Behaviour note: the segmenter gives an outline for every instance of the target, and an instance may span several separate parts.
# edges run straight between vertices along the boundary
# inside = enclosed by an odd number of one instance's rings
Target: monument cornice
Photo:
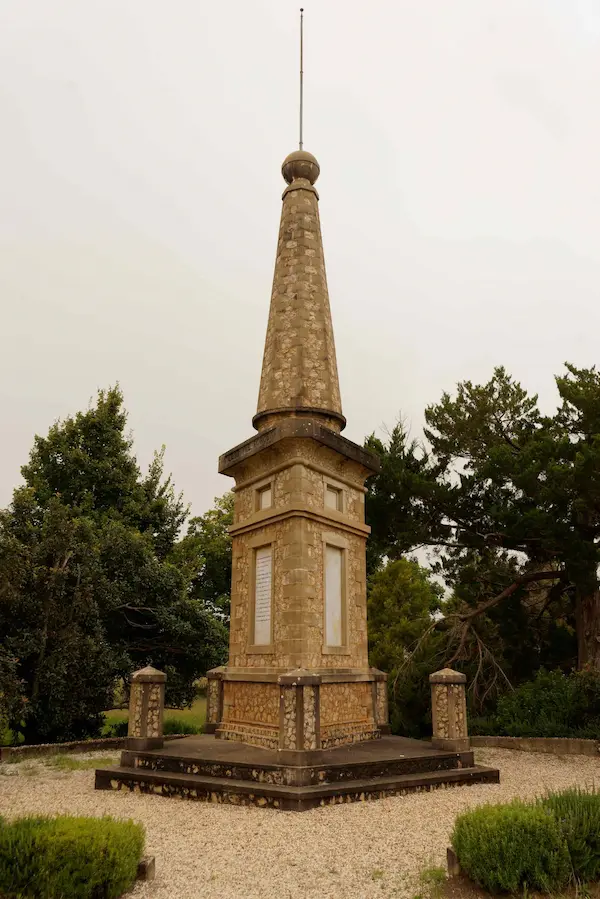
[[[219,460],[219,473],[231,475],[236,466],[266,449],[271,448],[284,439],[295,438],[307,438],[330,448],[346,458],[358,463],[369,472],[374,473],[380,470],[380,462],[377,455],[367,450],[317,421],[310,419],[289,418],[260,432],[222,455]]]

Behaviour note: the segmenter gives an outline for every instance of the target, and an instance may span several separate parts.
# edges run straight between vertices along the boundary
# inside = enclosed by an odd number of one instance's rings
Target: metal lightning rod
[[[299,126],[299,149],[303,150],[303,70],[303,7],[300,10],[300,103]]]

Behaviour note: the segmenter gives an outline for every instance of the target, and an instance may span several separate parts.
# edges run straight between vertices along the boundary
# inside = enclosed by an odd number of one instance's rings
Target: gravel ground
[[[600,759],[580,756],[559,757],[511,750],[475,750],[478,763],[501,768],[501,784],[451,788],[376,801],[321,808],[301,813],[276,811],[93,790],[94,771],[61,772],[36,761],[0,766],[0,813],[8,817],[34,812],[131,817],[146,825],[148,853],[156,855],[156,880],[149,884],[137,884],[131,899],[388,899],[415,899],[424,892],[418,876],[423,867],[445,865],[445,852],[455,815],[474,805],[526,797],[575,784],[589,786],[600,779]],[[89,759],[93,754],[75,756]]]

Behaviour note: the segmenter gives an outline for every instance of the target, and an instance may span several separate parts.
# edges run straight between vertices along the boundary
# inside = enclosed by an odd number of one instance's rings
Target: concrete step
[[[294,786],[264,783],[260,784],[238,779],[185,774],[128,767],[114,767],[96,770],[96,789],[125,790],[206,801],[230,803],[240,805],[254,805],[300,811],[322,805],[373,799],[415,791],[430,790],[443,786],[479,783],[498,783],[499,775],[496,769],[473,766],[447,770],[350,780],[333,784]]]

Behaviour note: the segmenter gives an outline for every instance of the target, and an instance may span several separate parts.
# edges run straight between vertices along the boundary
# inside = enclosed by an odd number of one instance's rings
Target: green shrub
[[[144,830],[141,825],[130,821],[119,821],[109,818],[79,818],[63,816],[57,818],[35,817],[23,818],[0,826],[0,895],[7,897],[27,896],[38,899],[116,899],[133,884],[144,845]]]
[[[514,892],[526,885],[529,889],[539,889],[547,892],[561,887],[568,882],[570,874],[568,849],[557,820],[549,809],[539,804],[531,805],[516,802],[508,805],[484,806],[465,813],[456,820],[451,842],[462,868],[471,879],[491,892],[505,891]]]
[[[104,726],[102,732],[102,737],[126,737],[128,733],[128,719],[114,721]]]
[[[551,737],[566,734],[571,730],[570,721],[570,709],[574,701],[575,681],[561,672],[548,672],[541,670],[534,680],[523,684],[513,692],[502,697],[498,703],[496,716],[500,727],[508,736],[528,736]]]
[[[164,722],[163,733],[167,735],[172,734],[185,734],[192,735],[202,733],[202,726],[182,718],[166,718]],[[121,721],[115,721],[105,725],[103,732],[103,736],[108,737],[126,737],[128,733],[128,719]]]
[[[498,701],[495,713],[480,718],[472,717],[470,721],[470,731],[474,734],[498,735],[520,737],[577,737],[595,739],[600,738],[600,673],[593,670],[585,670],[567,675],[560,671],[549,672],[541,669],[533,680],[523,683],[513,691],[502,696]]]
[[[188,734],[190,735],[202,733],[202,728],[198,725],[192,723],[183,719],[169,718],[164,721],[164,726],[163,730],[164,734]]]
[[[540,806],[551,811],[557,821],[567,845],[573,878],[584,883],[600,880],[600,795],[595,789],[587,792],[575,787],[558,793],[551,793],[539,801]]]

